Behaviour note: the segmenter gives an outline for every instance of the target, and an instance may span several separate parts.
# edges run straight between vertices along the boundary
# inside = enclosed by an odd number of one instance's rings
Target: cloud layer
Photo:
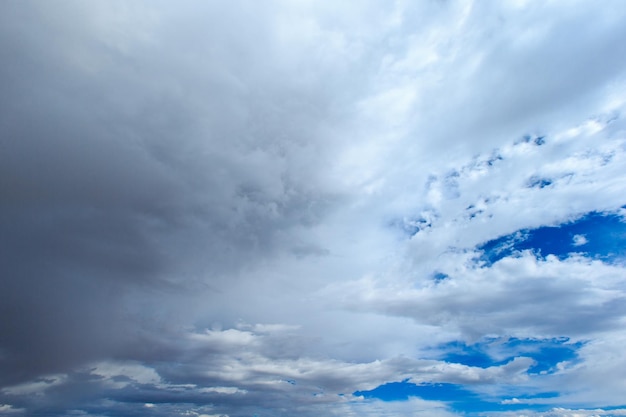
[[[548,416],[623,415],[623,326],[626,319],[623,238],[626,177],[626,7],[617,1],[608,4],[514,1],[498,5],[469,1],[386,2],[372,1],[338,5],[325,2],[102,2],[4,0],[0,8],[0,274],[0,415],[309,416],[453,416],[461,413]],[[471,409],[440,394],[419,395],[431,387],[450,387],[479,399],[482,409]],[[388,383],[415,384],[415,393],[395,401],[367,394]],[[557,243],[534,239],[547,229],[561,231]]]

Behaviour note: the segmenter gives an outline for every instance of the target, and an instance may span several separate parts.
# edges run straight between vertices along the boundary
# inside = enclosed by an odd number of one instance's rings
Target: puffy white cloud
[[[573,245],[576,246],[580,246],[584,245],[589,242],[588,241],[586,237],[584,235],[578,234],[579,235],[574,235],[572,239],[573,239]]]

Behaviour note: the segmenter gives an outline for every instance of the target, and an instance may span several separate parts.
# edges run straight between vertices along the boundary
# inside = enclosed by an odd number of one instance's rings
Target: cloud
[[[581,246],[587,244],[588,242],[587,238],[583,235],[579,235],[574,235],[572,239],[573,241],[573,245],[576,246]]]
[[[503,259],[490,268],[461,268],[448,279],[435,283],[426,281],[419,287],[393,287],[369,278],[336,287],[333,292],[344,294],[344,305],[348,308],[358,310],[374,309],[382,313],[406,316],[422,323],[460,330],[469,340],[487,335],[504,333],[524,337],[540,335],[544,337],[558,337],[564,334],[583,336],[615,327],[624,315],[619,306],[624,296],[620,288],[622,268],[581,259],[575,259],[562,262],[553,257],[541,262],[528,253],[520,257]]]
[[[26,410],[22,409],[16,408],[10,405],[4,404],[0,404],[0,412],[4,414],[9,415],[13,413],[21,413]]]
[[[498,413],[495,415],[504,416],[530,416],[553,417],[576,417],[609,416],[622,415],[626,414],[626,410],[622,409],[613,409],[609,410],[599,409],[577,409],[553,408],[552,410],[545,412],[537,412],[530,410],[523,410],[520,412],[512,412]]]
[[[470,1],[408,3],[365,1],[357,5],[285,1],[219,3],[154,1],[87,3],[71,0],[61,3],[6,0],[0,6],[0,67],[0,275],[0,414],[249,416],[254,415],[455,415],[447,401],[413,398],[403,402],[366,401],[351,394],[394,382],[457,384],[486,401],[513,401],[524,389],[533,394],[559,391],[540,405],[576,414],[576,409],[620,407],[619,330],[624,318],[623,267],[616,224],[623,221],[626,146],[624,38],[626,10],[618,1],[608,5],[519,2],[491,5]],[[501,362],[476,366],[451,359],[452,342],[474,347],[486,340],[569,340],[578,347],[576,361],[553,364],[545,375],[532,370],[543,363],[538,351],[509,350]],[[558,226],[568,250],[549,255],[532,235]],[[481,264],[482,244],[502,242],[500,256]],[[596,223],[578,231],[577,220],[611,218],[611,225]],[[533,409],[531,413],[562,412]]]
[[[378,361],[359,363],[308,357],[290,357],[282,352],[278,358],[276,346],[281,342],[273,338],[271,334],[228,329],[221,331],[208,331],[204,333],[188,333],[189,344],[167,362],[157,361],[141,364],[137,363],[104,361],[87,365],[71,375],[47,376],[40,382],[8,387],[1,392],[9,399],[20,400],[36,391],[39,398],[39,409],[48,409],[55,406],[55,398],[65,392],[73,393],[75,404],[89,411],[103,410],[109,405],[98,400],[97,394],[104,391],[108,400],[127,404],[133,411],[143,407],[156,408],[165,403],[179,404],[183,403],[212,405],[225,413],[235,403],[246,409],[271,410],[276,402],[285,397],[300,405],[341,404],[358,401],[358,396],[351,395],[353,390],[369,390],[393,378],[409,378],[416,383],[423,381],[481,384],[498,382],[511,383],[526,379],[525,372],[533,363],[531,358],[518,357],[502,365],[480,368],[434,360],[422,360],[398,357]],[[216,338],[224,341],[216,344],[212,340]],[[93,388],[85,391],[84,384]]]

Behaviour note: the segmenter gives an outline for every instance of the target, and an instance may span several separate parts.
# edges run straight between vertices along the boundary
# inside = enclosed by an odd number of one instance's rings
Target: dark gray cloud
[[[319,123],[311,123],[324,117],[329,95],[273,72],[276,51],[264,51],[272,34],[264,19],[251,19],[265,8],[249,5],[244,13],[217,5],[201,5],[193,12],[144,4],[129,6],[117,3],[89,6],[77,3],[6,2],[3,6],[1,46],[3,80],[0,165],[2,257],[3,279],[1,285],[3,359],[0,372],[4,383],[14,383],[48,372],[57,372],[92,358],[110,355],[132,356],[145,341],[136,335],[138,325],[150,332],[158,331],[161,320],[177,322],[157,312],[148,313],[134,307],[137,301],[158,312],[161,292],[171,291],[182,298],[190,288],[212,286],[212,281],[225,276],[231,280],[242,267],[294,243],[290,229],[317,223],[336,197],[316,183],[315,170],[325,151],[317,145]]]

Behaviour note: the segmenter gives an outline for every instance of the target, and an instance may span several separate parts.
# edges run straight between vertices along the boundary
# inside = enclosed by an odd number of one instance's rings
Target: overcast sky
[[[527,416],[626,416],[626,55],[626,2],[617,1],[175,1],[1,0],[0,13],[0,416],[380,417]]]

